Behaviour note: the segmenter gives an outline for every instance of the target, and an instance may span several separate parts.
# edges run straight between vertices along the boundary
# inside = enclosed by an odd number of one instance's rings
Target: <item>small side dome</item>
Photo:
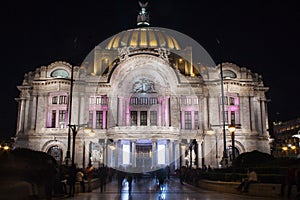
[[[176,39],[165,32],[161,30],[153,28],[147,27],[142,27],[144,28],[139,28],[127,30],[119,33],[112,37],[108,43],[106,47],[107,50],[112,50],[124,47],[145,48],[166,48],[172,50],[179,50],[181,49]]]

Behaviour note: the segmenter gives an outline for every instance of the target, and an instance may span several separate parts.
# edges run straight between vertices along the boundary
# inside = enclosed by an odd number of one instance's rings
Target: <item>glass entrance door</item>
[[[144,168],[142,169],[151,168],[152,164],[152,145],[151,143],[149,144],[137,144],[136,147],[136,166],[139,168]]]

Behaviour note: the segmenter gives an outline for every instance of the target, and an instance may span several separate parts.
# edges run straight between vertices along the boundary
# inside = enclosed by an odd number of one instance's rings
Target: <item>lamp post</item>
[[[69,117],[68,120],[69,124],[71,123],[72,109],[72,103],[73,89],[74,71],[74,67],[72,64],[71,71],[71,77],[70,82],[71,80],[70,87],[69,104],[69,114],[68,112]],[[70,149],[71,141],[70,143],[71,137],[71,131],[75,130],[76,133],[76,127],[74,124],[72,129],[70,125],[68,129],[67,146],[66,156],[65,161],[67,166],[69,164],[70,156]],[[74,136],[74,132],[73,133]],[[73,164],[73,161],[72,162]]]
[[[229,131],[231,135],[232,145],[232,162],[235,158],[235,133],[236,129],[235,125],[229,125],[228,127],[228,131]]]
[[[221,44],[219,40],[217,39],[216,39],[219,46],[219,53],[220,65],[220,69],[221,87],[221,95],[222,101],[221,99],[222,112],[223,124],[222,122],[223,138],[223,143],[224,148],[223,152],[223,156],[222,160],[224,165],[226,166],[228,165],[228,161],[226,145],[226,126],[225,122],[226,116],[225,117],[224,94],[224,82],[222,61],[221,48]]]

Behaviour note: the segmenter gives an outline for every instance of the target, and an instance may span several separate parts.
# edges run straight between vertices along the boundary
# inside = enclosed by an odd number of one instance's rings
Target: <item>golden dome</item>
[[[112,37],[109,41],[106,47],[106,49],[110,50],[124,47],[145,48],[164,48],[176,50],[180,50],[180,47],[177,41],[171,36],[167,33],[161,30],[153,28],[145,27],[141,28],[139,28],[127,30],[119,33]]]

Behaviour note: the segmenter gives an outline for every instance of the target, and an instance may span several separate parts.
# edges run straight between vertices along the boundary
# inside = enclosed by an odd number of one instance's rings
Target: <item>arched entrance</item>
[[[233,159],[233,150],[232,146],[229,146],[228,152],[229,154],[229,160],[232,161]],[[237,158],[240,154],[240,152],[238,148],[234,147],[235,158]]]
[[[55,146],[50,147],[47,152],[47,154],[51,155],[57,162],[57,164],[60,164],[58,165],[62,164],[63,160],[63,152],[61,148],[59,146],[55,145]]]

